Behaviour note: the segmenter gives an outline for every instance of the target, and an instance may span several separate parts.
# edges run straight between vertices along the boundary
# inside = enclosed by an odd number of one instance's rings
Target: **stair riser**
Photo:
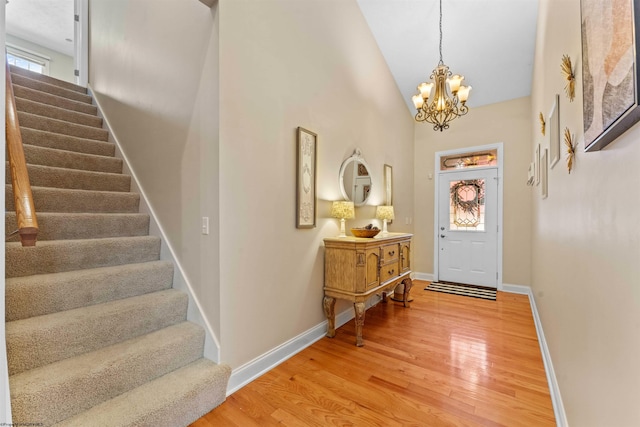
[[[14,84],[13,88],[15,96],[20,98],[27,99],[37,102],[65,109],[95,116],[97,115],[97,107],[93,105],[68,99],[26,87]]]
[[[188,323],[174,326],[172,331],[161,331],[96,352],[95,356],[99,356],[101,360],[93,361],[90,354],[81,356],[76,366],[64,361],[47,369],[49,376],[45,376],[45,369],[37,375],[24,375],[32,382],[42,382],[31,386],[23,384],[26,378],[10,377],[10,385],[15,389],[27,388],[29,392],[11,394],[12,402],[13,420],[20,419],[43,420],[47,426],[68,418],[141,385],[198,360],[202,354],[204,342],[204,333],[202,329]],[[96,425],[96,419],[84,425]],[[62,388],[65,392],[59,393]]]
[[[40,103],[26,99],[15,97],[17,111],[34,114],[39,116],[51,118],[77,124],[99,128],[102,128],[102,119],[98,117],[61,108]]]
[[[134,193],[114,192],[106,192],[62,189],[39,187],[32,187],[32,190],[36,212],[99,213],[133,213],[138,212],[139,206],[140,196]],[[11,185],[5,185],[5,199],[6,211],[15,211],[15,204]]]
[[[27,165],[30,183],[33,186],[72,189],[126,192],[130,190],[131,177],[129,175],[113,174],[76,170],[35,165]],[[6,182],[11,182],[11,170],[7,165],[6,172]]]
[[[39,228],[38,241],[55,240],[65,240],[121,237],[144,236],[148,235],[149,227],[149,216],[140,214],[128,215],[107,214],[98,216],[87,214],[61,214],[39,213],[37,217]],[[8,235],[17,229],[16,213],[8,211],[5,216],[5,234]],[[19,236],[14,236],[10,241],[19,241]]]
[[[81,153],[105,156],[115,156],[115,144],[112,143],[79,138],[71,136],[47,132],[35,129],[31,129],[23,127],[21,131],[23,143],[36,146],[77,152]]]
[[[26,161],[28,164],[89,171],[98,172],[115,173],[120,174],[122,171],[123,163],[121,159],[112,157],[91,155],[69,151],[53,149],[31,145],[23,145]]]
[[[173,280],[173,264],[164,260],[145,263],[76,271],[72,272],[14,278],[6,279],[6,320],[11,321],[49,314],[141,295],[171,288]]]
[[[87,88],[65,81],[54,78],[49,76],[34,72],[15,66],[11,65],[10,68],[10,72],[14,75],[20,75],[35,80],[41,81],[52,85],[57,86],[83,94],[87,94]]]
[[[127,264],[158,260],[160,253],[160,239],[153,237],[139,237],[107,239],[55,241],[41,241],[34,247],[22,247],[19,243],[11,242],[6,244],[6,277],[21,277],[36,274],[43,274]]]
[[[35,187],[31,187],[36,212],[72,212],[133,213],[138,212],[140,201],[140,195],[135,193],[109,192],[101,191],[70,190],[55,188]],[[11,185],[5,185],[5,211],[10,212],[15,211],[15,205]]]
[[[60,120],[44,117],[24,112],[18,112],[18,119],[21,128],[27,128],[39,130],[87,139],[106,142],[108,139],[108,130],[71,123]]]
[[[45,318],[38,317],[15,321],[6,323],[7,358],[10,376],[21,372],[89,352],[149,333],[186,320],[188,298],[186,294],[175,290],[169,290],[48,315]]]

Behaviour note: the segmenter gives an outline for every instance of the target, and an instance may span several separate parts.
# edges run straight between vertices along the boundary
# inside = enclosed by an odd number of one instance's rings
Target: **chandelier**
[[[438,65],[430,76],[430,82],[424,82],[417,86],[419,93],[413,96],[412,100],[417,111],[415,120],[419,122],[427,122],[433,124],[433,129],[442,131],[449,128],[449,122],[460,116],[467,114],[469,108],[465,105],[472,86],[461,86],[463,76],[457,74],[453,76],[448,66],[444,64],[442,57],[442,0],[440,0],[440,10],[439,33],[440,38],[439,49],[440,59]],[[435,92],[432,98],[431,94],[435,85]]]

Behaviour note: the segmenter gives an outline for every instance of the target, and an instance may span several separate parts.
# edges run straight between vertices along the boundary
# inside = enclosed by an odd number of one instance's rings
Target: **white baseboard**
[[[557,427],[568,427],[568,422],[564,408],[559,387],[553,366],[551,357],[544,334],[542,325],[537,308],[534,295],[530,287],[528,286],[508,284],[502,284],[502,291],[517,294],[523,294],[528,296],[539,342],[553,406]]]
[[[227,395],[228,396],[283,362],[324,337],[325,337],[327,329],[327,322],[326,320],[290,340],[247,363],[233,370],[229,380]],[[354,310],[349,308],[336,315],[336,328],[340,327],[355,317]],[[381,297],[375,296],[366,301],[366,310],[381,301]]]
[[[432,282],[433,280],[433,274],[431,273],[413,272],[412,276],[414,276],[412,278],[416,280],[422,280]]]

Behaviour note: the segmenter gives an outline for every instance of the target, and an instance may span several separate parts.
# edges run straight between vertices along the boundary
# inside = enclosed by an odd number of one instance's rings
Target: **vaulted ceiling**
[[[468,105],[474,107],[530,95],[535,42],[538,0],[442,0],[443,61],[451,71],[465,76],[465,84],[473,86]],[[410,99],[419,83],[427,80],[439,61],[439,0],[356,0],[412,114],[414,110]],[[73,0],[10,0],[6,7],[6,23],[7,33],[69,55],[73,53],[73,21]]]

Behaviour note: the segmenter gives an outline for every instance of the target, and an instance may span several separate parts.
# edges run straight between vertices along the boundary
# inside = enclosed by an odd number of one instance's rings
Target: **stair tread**
[[[55,425],[59,427],[80,427],[90,425],[97,427],[112,427],[114,420],[118,420],[118,427],[140,426],[169,427],[190,424],[222,403],[225,398],[225,390],[231,371],[228,365],[218,364],[202,358],[184,367],[144,384],[139,387],[94,407],[89,410]]]
[[[106,129],[69,122],[53,118],[41,116],[31,113],[22,111],[18,111],[18,119],[21,129],[26,128],[46,131],[57,134],[73,136],[85,139],[107,142],[109,135]]]
[[[15,96],[43,103],[44,104],[57,106],[68,110],[81,112],[92,115],[97,115],[97,107],[91,104],[66,98],[14,83],[13,85],[13,89]]]
[[[168,261],[157,260],[148,262],[44,274],[10,278],[6,278],[6,321],[10,321],[49,314],[131,297],[171,288],[173,277],[173,264]]]
[[[92,351],[161,329],[186,320],[187,295],[177,289],[167,289],[151,293],[26,319],[6,322],[6,333],[7,358],[10,375],[12,375]]]
[[[10,65],[10,72],[13,74],[17,74],[36,80],[38,80],[62,87],[85,94],[87,93],[87,88],[73,83],[62,80],[39,73],[19,67],[14,65]]]
[[[25,127],[21,127],[21,131],[23,144],[28,144],[38,146],[64,150],[81,153],[109,156],[114,156],[115,152],[115,144],[110,142],[96,140],[55,133],[44,130],[32,129]]]
[[[21,86],[29,87],[37,90],[85,103],[91,104],[92,100],[91,96],[86,94],[49,83],[20,74],[11,72],[11,79],[13,84],[17,84]]]
[[[160,238],[153,236],[136,236],[132,237],[121,237],[94,239],[62,240],[41,241],[34,247],[22,247],[19,242],[5,242],[5,277],[20,277],[35,274],[55,273],[80,269],[102,267],[150,261],[159,259],[160,253]]]
[[[142,236],[148,235],[150,219],[149,214],[129,213],[71,213],[49,212],[38,212],[37,217],[39,225],[38,241],[53,240],[67,240],[99,238]],[[17,217],[15,212],[5,212],[5,231],[7,235],[17,229]],[[13,236],[9,241],[18,241],[19,236]]]
[[[45,117],[59,120],[74,124],[79,124],[92,127],[102,128],[102,119],[95,115],[87,114],[52,105],[47,104],[17,96],[15,98],[17,111],[25,112],[37,115],[41,117]]]
[[[72,189],[48,187],[32,186],[35,208],[37,213],[46,212],[75,212],[79,213],[98,212],[137,212],[139,208],[140,195],[138,193],[126,192]],[[13,205],[13,191],[10,184],[5,184],[5,208],[8,212],[14,210]]]
[[[84,170],[96,172],[105,172],[122,174],[123,160],[112,156],[81,153],[62,149],[45,147],[27,144],[23,144],[23,147],[27,164],[56,167],[71,169]]]
[[[201,327],[190,322],[184,321],[176,324],[77,356],[59,361],[24,372],[10,376],[9,381],[13,388],[19,391],[11,396],[14,409],[14,420],[22,414],[28,415],[33,420],[46,420],[48,424],[70,417],[166,374],[189,364],[201,358],[204,344],[204,332]],[[61,389],[67,390],[60,396],[56,396]],[[67,394],[76,397],[72,400],[68,398]]]
[[[27,168],[31,186],[59,188],[92,190],[129,192],[131,184],[131,176],[119,173],[115,173],[83,170],[32,164],[27,164]],[[5,179],[7,183],[11,182],[10,173],[10,169],[7,164]]]

